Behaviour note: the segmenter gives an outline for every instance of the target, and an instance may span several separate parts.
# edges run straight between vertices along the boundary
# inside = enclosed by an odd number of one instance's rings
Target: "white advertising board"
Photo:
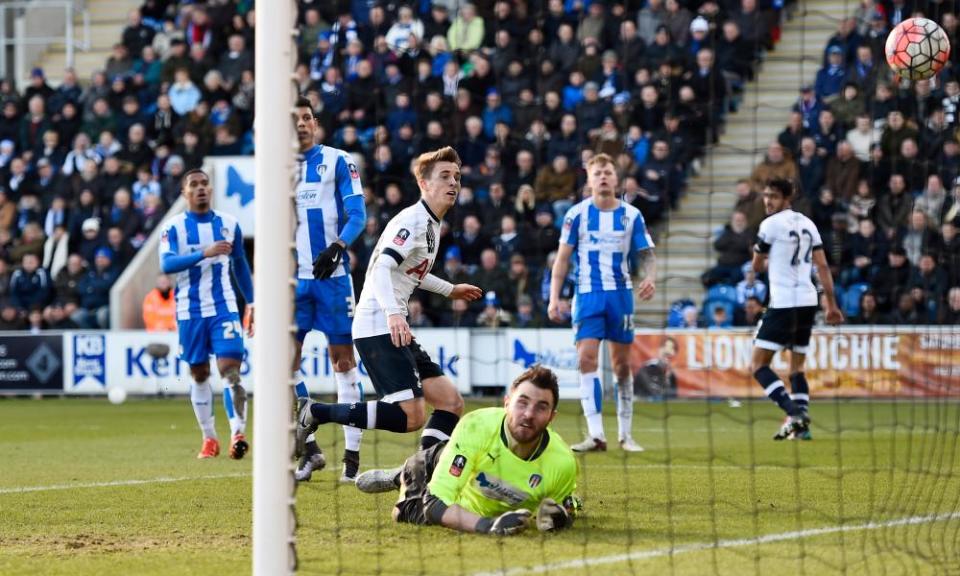
[[[142,331],[121,331],[117,332],[68,332],[64,334],[64,391],[69,394],[102,394],[112,386],[122,386],[132,394],[153,394],[160,392],[171,394],[187,394],[190,388],[189,365],[177,359],[179,347],[176,333],[150,333]],[[418,342],[434,361],[438,363],[463,393],[469,393],[471,388],[470,362],[466,361],[470,348],[470,330],[424,329],[416,331]],[[305,342],[301,370],[309,391],[316,393],[335,393],[332,367],[329,360],[325,339],[320,333],[311,333]],[[161,358],[153,358],[147,353],[150,344],[166,344],[169,348],[167,355]],[[253,381],[250,364],[244,362],[241,369],[244,386],[253,391]],[[211,360],[211,382],[217,388],[221,387],[215,363]],[[362,381],[366,390],[373,391],[362,362],[359,367]],[[247,357],[256,343],[256,338],[246,339]]]

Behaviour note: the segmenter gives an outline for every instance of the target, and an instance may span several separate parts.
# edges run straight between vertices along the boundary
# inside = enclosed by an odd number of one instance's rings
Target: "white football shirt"
[[[812,279],[812,254],[815,249],[822,249],[822,239],[816,227],[810,219],[803,215],[790,209],[786,209],[768,217],[760,224],[757,240],[757,245],[760,252],[768,254],[768,265],[767,269],[770,295],[770,308],[792,308],[814,306],[818,305],[818,294]]]
[[[414,290],[432,269],[437,255],[440,221],[422,200],[403,210],[388,222],[376,245],[369,262],[365,281],[356,308],[352,328],[353,338],[361,338],[388,334],[387,316],[400,313],[406,317],[408,300]],[[398,265],[390,271],[395,302],[394,306],[384,311],[376,297],[372,272],[379,258],[392,258]]]

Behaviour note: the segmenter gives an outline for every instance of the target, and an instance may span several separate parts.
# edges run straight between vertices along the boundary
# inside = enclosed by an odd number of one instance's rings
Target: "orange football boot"
[[[201,449],[197,456],[198,459],[203,459],[217,457],[220,452],[220,446],[218,440],[215,438],[205,438]]]

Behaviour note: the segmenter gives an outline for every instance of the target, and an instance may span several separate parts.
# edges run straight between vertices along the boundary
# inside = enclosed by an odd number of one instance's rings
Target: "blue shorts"
[[[211,353],[218,358],[228,358],[242,360],[245,354],[243,339],[243,328],[238,313],[228,313],[212,317],[186,320],[178,320],[178,326],[180,349],[180,358],[190,365],[207,364]]]
[[[576,294],[573,305],[573,324],[576,332],[575,340],[592,339],[607,340],[622,343],[632,343],[634,338],[633,327],[633,294],[631,290],[617,290],[592,292]]]
[[[351,333],[355,302],[351,277],[347,274],[322,280],[310,279],[298,279],[295,301],[296,309],[295,313],[298,330],[297,339],[302,342],[309,331],[316,330],[324,333],[330,345],[347,344],[353,343]]]

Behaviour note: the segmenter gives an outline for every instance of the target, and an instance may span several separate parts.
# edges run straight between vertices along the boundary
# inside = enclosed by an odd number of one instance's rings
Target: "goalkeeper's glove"
[[[561,530],[570,526],[573,522],[573,517],[569,511],[551,498],[545,498],[540,504],[538,508],[536,520],[537,529],[542,532]]]
[[[476,531],[480,533],[484,533],[500,535],[513,535],[523,531],[527,526],[532,514],[529,510],[523,509],[506,512],[495,518],[482,518],[477,522]]]
[[[325,279],[330,277],[342,263],[343,253],[345,249],[339,242],[334,242],[327,247],[323,252],[318,255],[313,264],[313,274],[315,279]]]

